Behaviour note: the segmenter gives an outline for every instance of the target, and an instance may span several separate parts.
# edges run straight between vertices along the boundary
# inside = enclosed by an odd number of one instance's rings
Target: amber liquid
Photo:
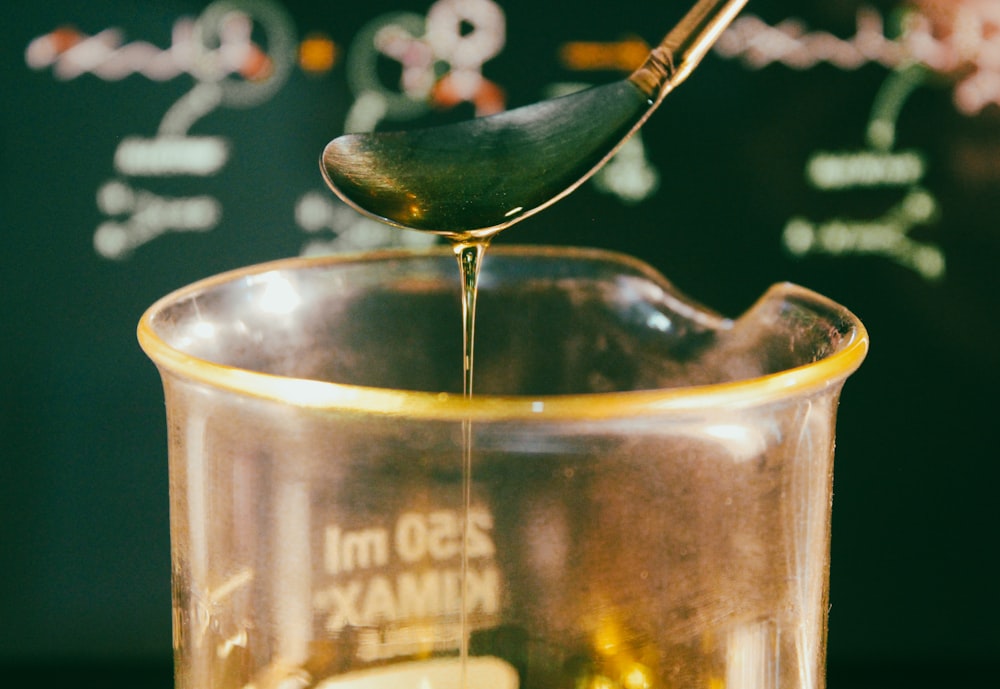
[[[479,272],[490,239],[453,239],[452,246],[459,265],[461,288],[463,346],[462,351],[463,379],[463,397],[470,400],[473,394],[474,341]],[[462,532],[461,565],[460,650],[461,676],[460,687],[468,687],[467,672],[469,649],[469,636],[468,613],[466,602],[468,598],[468,574],[469,562],[468,549],[471,502],[472,444],[472,422],[467,418],[463,420],[462,435]]]

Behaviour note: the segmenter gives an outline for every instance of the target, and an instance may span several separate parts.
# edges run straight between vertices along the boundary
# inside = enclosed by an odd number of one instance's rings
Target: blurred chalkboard
[[[519,0],[314,3],[270,0],[95,2],[18,3],[2,20],[0,263],[0,663],[44,659],[169,659],[170,633],[165,424],[158,376],[135,344],[134,327],[145,306],[176,287],[225,269],[279,257],[422,241],[365,223],[324,188],[316,162],[324,143],[347,128],[392,128],[460,119],[619,77],[687,9],[685,1],[609,3],[572,9]],[[1000,300],[995,265],[1000,258],[1000,5],[991,0],[895,2],[752,0],[740,21],[607,172],[558,205],[509,231],[498,242],[590,245],[638,254],[688,294],[728,315],[737,315],[773,282],[791,279],[854,309],[872,332],[871,357],[844,389],[838,431],[829,652],[831,666],[973,666],[997,655],[995,581],[997,451],[992,437],[1000,372]]]

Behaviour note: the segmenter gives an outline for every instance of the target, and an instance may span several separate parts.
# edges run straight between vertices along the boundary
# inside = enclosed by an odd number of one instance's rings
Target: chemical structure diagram
[[[57,80],[70,80],[87,73],[110,82],[135,74],[160,82],[188,75],[195,84],[163,114],[154,136],[123,136],[113,155],[114,176],[97,189],[96,204],[105,217],[93,234],[94,251],[109,260],[124,260],[140,247],[169,232],[207,232],[220,224],[224,210],[218,200],[208,195],[165,197],[143,188],[143,181],[159,177],[204,177],[221,173],[230,159],[232,142],[223,136],[192,136],[188,132],[199,119],[220,108],[253,108],[278,94],[295,68],[321,73],[337,67],[341,51],[351,100],[343,127],[348,132],[372,131],[385,121],[407,122],[431,110],[469,103],[480,116],[506,108],[504,89],[484,76],[482,66],[502,52],[507,39],[504,11],[494,0],[434,0],[425,13],[397,12],[375,17],[357,33],[344,51],[321,33],[298,40],[290,17],[276,0],[216,0],[197,17],[176,19],[170,47],[160,48],[144,41],[123,42],[120,30],[108,29],[89,36],[64,26],[32,40],[25,50],[26,65],[35,70],[50,69]],[[877,219],[791,217],[781,232],[781,242],[791,256],[869,254],[895,261],[931,281],[944,276],[946,261],[939,246],[911,238],[910,231],[945,213],[932,191],[921,186],[929,163],[920,150],[898,150],[894,129],[908,97],[932,75],[951,75],[955,111],[971,116],[1000,101],[1000,4],[993,0],[961,0],[955,3],[909,0],[898,7],[899,35],[887,36],[882,15],[875,8],[860,7],[855,36],[847,38],[809,29],[793,17],[771,25],[750,13],[739,16],[716,44],[715,54],[755,70],[776,66],[805,71],[823,62],[846,71],[876,62],[889,72],[874,100],[859,150],[814,152],[803,171],[807,183],[824,193],[839,194],[851,189],[880,187],[900,189],[899,201]],[[294,218],[305,235],[302,254],[434,241],[426,235],[388,229],[351,211],[324,189],[304,192],[295,203]],[[624,203],[638,202],[656,193],[660,175],[647,158],[641,137],[636,135],[590,183]],[[572,70],[634,68],[649,49],[640,39],[603,44],[571,42],[561,47],[562,62]],[[398,83],[384,83],[376,66],[381,59],[398,63]],[[553,84],[546,96],[586,87],[587,83]]]
[[[881,14],[865,6],[858,10],[856,35],[844,40],[825,32],[808,32],[800,22],[790,19],[771,27],[752,15],[739,17],[719,41],[716,51],[727,58],[740,58],[749,69],[760,69],[776,63],[804,71],[824,62],[848,71],[875,62],[890,70],[874,99],[864,133],[864,147],[858,150],[816,152],[810,156],[805,169],[806,181],[815,189],[836,194],[850,189],[900,188],[900,200],[879,217],[866,219],[837,217],[815,222],[799,215],[788,220],[781,235],[784,246],[792,256],[867,254],[882,256],[912,270],[928,281],[940,280],[945,275],[946,261],[941,248],[934,244],[913,239],[909,232],[936,219],[941,211],[938,200],[931,191],[921,186],[929,162],[920,150],[896,150],[896,125],[908,97],[934,74],[956,75],[952,101],[957,111],[972,117],[991,104],[1000,105],[1000,3],[984,0],[964,0],[950,4],[944,12],[931,0],[904,5],[899,15],[900,35],[892,39],[886,36]]]
[[[167,232],[202,232],[212,230],[221,221],[223,209],[217,199],[204,195],[168,198],[135,186],[138,180],[160,177],[205,177],[219,173],[230,157],[230,142],[222,136],[192,136],[187,132],[200,118],[221,107],[251,108],[271,98],[283,85],[294,65],[295,52],[292,22],[278,6],[264,0],[223,1],[212,4],[195,20],[183,17],[174,23],[171,47],[164,50],[142,41],[122,45],[120,32],[111,28],[89,37],[64,27],[31,41],[25,52],[26,63],[35,70],[51,66],[56,77],[67,80],[89,73],[111,82],[138,73],[154,81],[164,81],[185,74],[195,77],[195,85],[165,112],[153,137],[125,136],[114,151],[113,164],[117,176],[101,185],[96,194],[97,207],[108,217],[96,229],[93,239],[94,250],[105,259],[125,260],[133,250]],[[255,22],[266,32],[269,49],[266,53],[250,39]]]
[[[792,255],[799,256],[815,253],[834,255],[867,253],[884,256],[930,280],[940,279],[945,273],[945,257],[937,245],[917,241],[908,235],[911,230],[936,218],[939,204],[932,193],[920,185],[928,167],[925,157],[917,150],[894,151],[896,119],[907,95],[921,83],[927,71],[922,66],[912,66],[891,73],[876,98],[867,128],[866,147],[857,151],[813,153],[807,162],[806,179],[816,189],[832,192],[861,188],[900,188],[903,197],[880,217],[872,219],[854,219],[836,218],[816,223],[798,215],[788,220],[783,232],[783,245]]]

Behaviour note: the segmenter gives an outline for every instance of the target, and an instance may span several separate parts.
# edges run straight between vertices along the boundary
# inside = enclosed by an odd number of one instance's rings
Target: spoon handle
[[[749,0],[700,0],[651,52],[646,61],[629,78],[650,100],[657,104],[675,87],[682,82],[699,63],[725,29]]]

